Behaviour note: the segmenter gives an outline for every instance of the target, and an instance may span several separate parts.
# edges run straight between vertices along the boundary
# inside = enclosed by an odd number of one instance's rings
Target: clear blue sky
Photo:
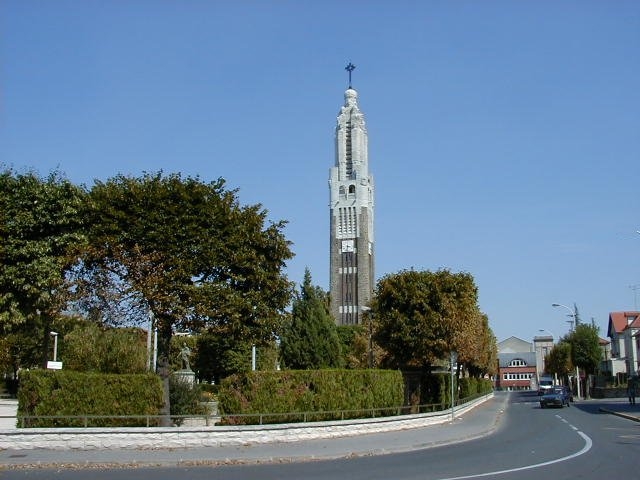
[[[89,186],[120,173],[133,175],[161,170],[199,176],[207,181],[222,177],[238,190],[242,204],[262,203],[274,220],[288,219],[287,235],[297,256],[288,266],[288,276],[299,284],[307,265],[316,284],[328,289],[328,174],[334,162],[334,126],[347,84],[345,65],[350,61],[357,65],[352,81],[368,124],[370,166],[376,182],[376,276],[411,268],[470,272],[479,286],[480,302],[499,341],[513,335],[529,341],[543,328],[558,336],[567,333],[566,310],[551,307],[552,302],[578,306],[583,321],[594,319],[605,337],[609,311],[634,309],[634,285],[640,284],[640,95],[640,1],[168,1],[54,1],[4,0],[0,5],[0,162],[21,171],[32,168],[43,176],[58,168],[72,181]]]

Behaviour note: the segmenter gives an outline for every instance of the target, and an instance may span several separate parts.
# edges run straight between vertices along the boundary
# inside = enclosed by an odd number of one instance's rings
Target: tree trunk
[[[170,345],[172,334],[172,328],[170,322],[163,318],[158,323],[158,374],[161,378],[163,385],[163,406],[161,413],[160,426],[167,427],[172,425],[171,414],[169,381],[170,377],[170,363],[169,359],[170,351]]]
[[[49,317],[46,313],[42,312],[38,312],[38,321],[35,328],[42,326],[43,330],[42,355],[42,368],[46,369],[48,362],[49,358],[50,340],[50,324]]]

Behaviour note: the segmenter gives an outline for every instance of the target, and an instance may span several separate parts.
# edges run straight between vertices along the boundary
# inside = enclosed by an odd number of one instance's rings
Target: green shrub
[[[464,399],[475,396],[479,393],[478,388],[478,380],[474,377],[465,377],[459,379],[459,384],[460,388],[459,393],[459,398]]]
[[[64,351],[60,358],[64,361],[65,370],[119,374],[142,374],[146,372],[147,366],[146,333],[136,328],[108,328],[92,323],[77,327],[63,338]]]
[[[424,405],[439,405],[440,410],[451,406],[451,375],[448,373],[433,373],[426,376],[422,381],[422,388],[421,392],[420,403]]]
[[[202,415],[206,413],[204,408],[200,404],[201,391],[198,385],[196,385],[172,375],[169,382],[170,388],[170,412],[172,416],[172,421],[179,426],[184,422],[184,416],[191,415]]]
[[[328,420],[342,418],[355,418],[395,414],[402,404],[404,396],[404,384],[400,371],[382,370],[288,370],[277,372],[252,372],[230,376],[222,382],[219,392],[219,407],[226,423],[274,423],[317,420]],[[279,414],[260,418],[258,414],[266,413]],[[251,417],[239,417],[238,414],[257,414]]]
[[[213,395],[217,396],[219,389],[219,384],[201,383],[199,385],[202,392],[207,392]]]
[[[483,378],[477,380],[477,393],[480,394],[484,395],[492,392],[493,390],[493,385],[491,380],[489,379]]]
[[[121,375],[77,372],[69,371],[35,370],[20,372],[20,388],[18,392],[18,417],[41,416],[110,416],[113,418],[101,418],[87,419],[87,426],[146,426],[147,418],[130,419],[114,418],[118,416],[158,416],[163,405],[162,394],[162,384],[160,378],[153,374]],[[85,426],[85,418],[72,419],[44,418],[24,419],[24,427],[68,427]]]

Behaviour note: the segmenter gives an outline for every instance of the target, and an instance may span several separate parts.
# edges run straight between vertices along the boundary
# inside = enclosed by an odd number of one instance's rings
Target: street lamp
[[[54,339],[54,340],[53,361],[56,362],[57,360],[57,343],[58,333],[53,331],[51,331],[50,334]]]
[[[457,360],[457,352],[451,350],[450,355],[450,359],[451,381],[451,420],[454,421],[454,408],[455,404],[454,387],[454,365]]]
[[[576,321],[576,315],[574,311],[569,307],[565,305],[557,303],[553,303],[552,306],[555,307],[561,307],[566,309],[570,312],[568,316],[569,316],[573,317],[574,321],[574,325]],[[577,395],[577,399],[579,400],[581,399],[580,394],[580,384],[579,369],[577,365],[576,366],[576,379]]]
[[[373,359],[372,336],[372,315],[371,308],[367,306],[361,306],[361,311],[368,316],[368,321],[368,349],[367,360],[369,369],[373,368]]]

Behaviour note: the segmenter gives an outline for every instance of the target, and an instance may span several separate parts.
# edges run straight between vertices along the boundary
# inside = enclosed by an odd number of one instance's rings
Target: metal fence
[[[348,410],[292,412],[274,413],[244,413],[206,414],[170,415],[173,425],[177,426],[197,423],[204,426],[221,425],[239,425],[246,424],[259,425],[283,423],[303,423],[319,421],[333,421],[388,417],[429,413],[444,412],[452,408],[451,404],[436,403],[418,405]],[[16,417],[12,416],[0,416],[0,419],[15,419],[17,428],[44,428],[135,427],[159,427],[166,416],[160,415],[50,415],[45,416],[21,415]],[[461,406],[486,395],[486,393],[473,395],[456,401],[454,406]]]

